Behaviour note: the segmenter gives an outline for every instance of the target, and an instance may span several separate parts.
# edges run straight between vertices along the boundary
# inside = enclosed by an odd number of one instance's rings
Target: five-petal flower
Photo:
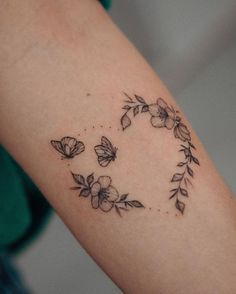
[[[99,208],[103,211],[106,212],[110,211],[113,207],[115,202],[119,197],[119,193],[118,192],[111,184],[112,180],[109,176],[100,176],[96,182],[92,185],[91,190],[91,201],[92,207],[96,209]]]
[[[169,107],[165,101],[161,98],[158,98],[156,102],[157,103],[150,104],[149,107],[149,112],[151,115],[151,123],[153,127],[161,128],[162,127],[166,127],[167,129],[171,129],[174,127],[175,121],[175,111]]]

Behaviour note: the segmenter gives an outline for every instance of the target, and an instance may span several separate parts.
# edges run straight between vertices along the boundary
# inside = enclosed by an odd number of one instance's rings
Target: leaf
[[[176,165],[179,167],[181,167],[185,165],[187,163],[185,162],[180,162]]]
[[[194,173],[192,169],[187,165],[187,171],[190,176],[193,177]]]
[[[123,131],[124,130],[131,125],[131,121],[127,114],[124,114],[121,118],[121,123]]]
[[[142,113],[147,112],[148,112],[149,109],[148,104],[147,106],[146,104],[142,106],[141,111]]]
[[[183,174],[181,173],[177,173],[173,175],[171,182],[177,182],[182,180],[183,176]]]
[[[180,192],[183,196],[188,197],[188,193],[186,189],[182,188],[180,188]]]
[[[185,209],[185,204],[177,199],[175,205],[178,210],[183,214]]]
[[[116,204],[115,207],[115,209],[118,215],[121,217],[121,213],[119,208]]]
[[[75,182],[81,185],[85,186],[85,180],[83,176],[78,174],[74,174],[72,173],[73,178]]]
[[[190,149],[188,147],[182,144],[180,145],[185,149]]]
[[[133,206],[136,207],[144,207],[142,203],[136,200],[133,200],[128,202],[129,203]]]
[[[174,198],[177,193],[178,193],[178,189],[173,189],[169,192],[175,192],[168,198],[170,199]]]
[[[184,149],[180,149],[179,152],[184,152],[186,150]]]
[[[91,174],[87,177],[87,182],[89,186],[93,183],[94,179],[94,177],[93,173]]]
[[[128,201],[126,201],[125,204],[126,208],[128,206],[133,207],[131,203]]]
[[[120,200],[121,202],[126,200],[126,199],[128,195],[129,194],[125,194],[121,195],[119,202]]]
[[[189,178],[186,178],[186,180],[192,187],[193,185]]]
[[[170,190],[170,192],[173,192],[179,189],[177,188],[173,188],[175,189]]]
[[[194,162],[195,163],[198,165],[200,165],[199,161],[196,157],[192,156],[192,159]]]
[[[133,102],[132,98],[125,92],[123,92],[126,97],[127,97],[129,102]]]
[[[135,96],[136,100],[141,103],[143,104],[147,104],[146,103],[143,97],[136,95]]]
[[[186,187],[188,187],[188,183],[186,178],[184,178],[184,183]]]
[[[189,146],[190,146],[194,149],[196,150],[196,148],[189,140],[188,144],[189,142]]]
[[[88,197],[90,194],[90,189],[86,188],[85,188],[81,190],[79,196],[86,197]]]
[[[130,110],[131,108],[131,106],[127,105],[126,105],[121,108],[125,110]]]
[[[133,110],[133,115],[136,116],[139,112],[139,105],[138,105],[134,107]]]
[[[76,186],[78,187],[72,187],[69,189],[74,190],[80,190],[82,188],[80,187]]]
[[[120,210],[123,210],[128,211],[128,209],[124,207],[119,207]]]

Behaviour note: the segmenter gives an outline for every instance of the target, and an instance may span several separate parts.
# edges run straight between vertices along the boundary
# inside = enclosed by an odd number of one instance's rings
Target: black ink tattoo
[[[94,147],[94,149],[96,153],[98,158],[98,162],[100,165],[100,166],[104,167],[108,166],[108,164],[116,159],[117,148],[113,146],[109,139],[104,136],[102,136],[101,140],[101,144]]]
[[[65,137],[63,137],[60,141],[52,140],[51,141],[51,145],[59,152],[63,155],[63,158],[71,159],[72,158],[77,155],[78,155],[84,151],[85,149],[84,143],[80,141],[77,141],[75,138],[67,136]]]
[[[177,209],[183,213],[185,208],[185,203],[179,200],[180,196],[188,197],[189,195],[187,189],[190,184],[192,187],[192,183],[190,179],[194,177],[194,173],[192,168],[189,166],[193,163],[200,165],[199,161],[192,153],[192,149],[196,150],[195,146],[189,141],[188,141],[186,146],[182,144],[181,143],[181,148],[179,151],[184,153],[185,160],[178,163],[177,167],[183,168],[183,171],[180,173],[175,173],[170,181],[177,184],[177,187],[171,190],[171,194],[170,199],[175,198],[175,205]]]
[[[85,180],[85,177],[79,174],[72,173],[72,176],[77,185],[77,186],[70,189],[75,190],[80,190],[79,195],[81,197],[90,197],[91,203],[92,208],[101,210],[104,212],[108,212],[114,209],[118,215],[121,216],[121,211],[128,211],[132,208],[144,208],[143,204],[136,200],[128,200],[128,194],[124,194],[120,195],[116,188],[112,184],[112,180],[110,176],[100,176],[95,182],[94,174],[90,174]]]
[[[183,162],[180,162],[176,165],[184,170],[180,173],[175,173],[172,178],[171,182],[176,184],[177,182],[177,187],[171,190],[171,194],[170,199],[175,199],[175,206],[183,215],[185,208],[185,204],[181,198],[189,196],[188,189],[189,184],[192,185],[190,178],[194,178],[194,173],[192,168],[189,166],[193,163],[199,165],[200,165],[199,161],[193,154],[193,150],[196,150],[195,146],[191,143],[191,137],[190,132],[187,127],[182,121],[178,114],[179,112],[165,102],[162,98],[158,98],[156,102],[157,103],[147,104],[143,97],[136,95],[132,99],[128,94],[124,93],[126,97],[125,104],[122,109],[125,111],[120,120],[123,131],[131,126],[131,122],[130,113],[133,113],[133,117],[139,114],[144,113],[149,113],[151,125],[156,128],[162,128],[164,127],[169,130],[173,130],[174,137],[180,140],[187,145],[181,144],[181,148],[179,151],[184,153],[185,159]]]

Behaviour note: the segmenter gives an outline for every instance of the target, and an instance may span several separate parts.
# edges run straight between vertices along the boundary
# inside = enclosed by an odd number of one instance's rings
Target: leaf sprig
[[[72,176],[74,180],[78,185],[78,186],[70,188],[73,190],[80,190],[79,196],[86,197],[88,197],[91,193],[91,188],[92,184],[94,181],[94,175],[93,173],[88,176],[87,176],[86,180],[83,175],[77,174],[72,173]]]
[[[171,181],[173,183],[177,183],[177,187],[171,190],[170,189],[171,195],[169,199],[175,198],[175,206],[183,215],[185,208],[185,203],[179,199],[181,198],[179,197],[189,197],[189,194],[187,190],[188,186],[193,184],[192,183],[191,178],[195,177],[194,176],[194,170],[189,166],[193,163],[200,165],[199,160],[191,153],[193,153],[193,149],[196,150],[195,146],[190,142],[189,141],[187,146],[182,144],[181,145],[182,148],[179,151],[184,153],[185,159],[185,161],[180,162],[176,165],[184,170],[180,173],[175,173],[172,178]]]
[[[132,112],[134,117],[140,113],[143,113],[148,111],[149,107],[147,103],[145,102],[144,98],[138,95],[134,95],[134,98],[132,98],[126,93],[124,93],[127,99],[123,102],[127,103],[121,108],[126,111],[125,112],[122,116],[121,119],[121,123],[123,131],[124,130],[131,125],[131,120],[128,114],[128,113]]]

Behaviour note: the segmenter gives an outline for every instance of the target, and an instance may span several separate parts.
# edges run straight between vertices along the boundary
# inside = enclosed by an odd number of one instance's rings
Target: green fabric
[[[0,145],[0,252],[7,251],[16,252],[24,247],[37,236],[47,222],[48,218],[51,213],[51,208],[50,206],[37,188],[25,173],[2,147]]]
[[[0,148],[0,249],[8,245],[13,242],[22,235],[29,226],[31,221],[31,217],[29,211],[27,200],[25,196],[25,191],[22,182],[21,178],[19,176],[17,168],[14,163],[9,156],[4,150],[3,148]]]
[[[100,0],[100,1],[104,8],[108,10],[111,6],[112,2],[112,0]]]

